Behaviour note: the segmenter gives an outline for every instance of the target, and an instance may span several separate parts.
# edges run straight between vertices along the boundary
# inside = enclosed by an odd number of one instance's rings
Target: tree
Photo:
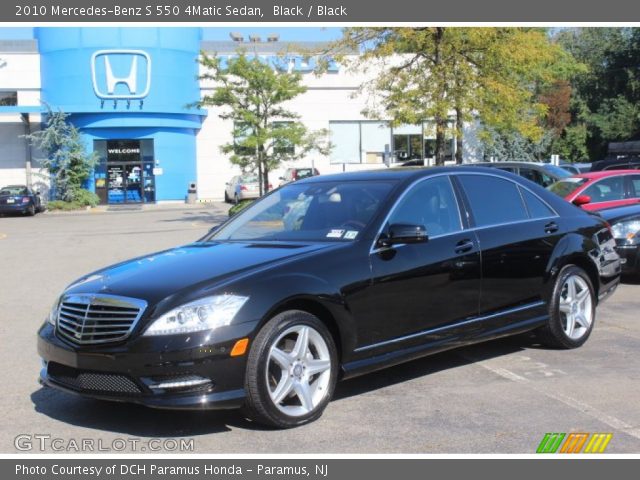
[[[588,156],[594,161],[606,155],[609,141],[623,141],[637,136],[640,129],[640,71],[640,28],[576,28],[561,30],[557,35],[557,41],[579,61],[586,65],[587,69],[572,77],[571,120],[570,127],[575,135],[570,135],[574,141],[584,140],[584,145],[573,144],[580,151],[587,150]]]
[[[210,56],[203,52],[200,61],[207,71],[199,78],[213,82],[215,87],[213,93],[202,98],[198,105],[222,107],[220,118],[233,121],[233,141],[221,146],[222,153],[230,154],[230,161],[246,171],[258,172],[261,194],[269,190],[269,172],[279,166],[282,161],[300,159],[314,150],[323,155],[328,154],[331,147],[326,130],[310,131],[299,121],[299,116],[286,108],[284,104],[307,91],[300,74],[277,69],[260,60],[257,56],[247,56],[245,52],[239,52],[238,56],[228,59],[224,64],[217,56]]]
[[[60,110],[56,111],[49,108],[46,114],[46,125],[44,129],[24,136],[29,142],[45,155],[43,158],[38,159],[42,166],[48,170],[52,180],[54,194],[56,199],[71,202],[84,195],[82,187],[84,182],[89,178],[94,167],[97,162],[97,154],[93,152],[89,154],[77,128],[66,120],[70,116]]]
[[[333,52],[360,49],[362,54],[350,62],[354,69],[378,69],[374,78],[363,85],[363,89],[369,91],[375,103],[364,111],[367,116],[378,117],[383,113],[391,119],[392,124],[415,124],[433,120],[436,140],[435,150],[436,164],[444,163],[445,135],[450,129],[450,115],[455,115],[454,132],[461,148],[464,122],[479,116],[485,126],[499,132],[515,132],[529,139],[540,139],[544,132],[541,123],[547,107],[539,101],[537,95],[540,88],[566,76],[578,67],[559,45],[552,42],[544,30],[529,28],[387,27],[345,28],[342,39],[334,44]],[[344,61],[348,58],[343,52],[338,58]],[[485,141],[492,138],[491,132],[486,132]]]

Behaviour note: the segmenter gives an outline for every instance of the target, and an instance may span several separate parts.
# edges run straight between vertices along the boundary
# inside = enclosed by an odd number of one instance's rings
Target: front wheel
[[[584,270],[574,265],[570,265],[561,270],[554,286],[550,307],[548,324],[539,331],[542,342],[552,347],[569,349],[578,347],[584,344],[590,335],[594,325],[596,301],[593,286],[589,277]]]
[[[263,424],[280,428],[290,428],[311,422],[319,418],[332,397],[338,374],[337,352],[333,338],[323,323],[316,317],[306,312],[293,310],[279,314],[272,319],[261,329],[253,343],[248,359],[245,386],[247,397],[246,411],[249,417]]]

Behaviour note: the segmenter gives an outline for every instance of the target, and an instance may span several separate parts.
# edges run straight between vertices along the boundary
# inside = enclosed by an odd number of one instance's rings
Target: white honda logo
[[[100,50],[93,53],[91,58],[92,80],[95,94],[102,99],[123,99],[128,100],[144,98],[148,95],[151,81],[151,59],[148,53],[141,50]],[[123,92],[123,88],[117,89],[118,85],[125,85],[127,92]],[[140,85],[140,79],[145,83]],[[144,75],[139,75],[140,71]],[[126,68],[128,63],[128,71]]]

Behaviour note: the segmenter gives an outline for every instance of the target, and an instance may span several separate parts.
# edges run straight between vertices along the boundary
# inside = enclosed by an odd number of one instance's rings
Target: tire
[[[230,203],[230,199],[225,189],[224,196],[224,202],[226,203]]]
[[[27,210],[26,213],[27,216],[33,216],[36,214],[36,210],[34,205],[30,205]]]
[[[596,315],[596,300],[593,285],[587,273],[582,269],[574,265],[568,265],[561,270],[555,282],[549,307],[549,319],[547,324],[538,331],[539,338],[543,344],[555,348],[572,349],[582,346],[588,339],[593,329]],[[572,322],[574,328],[569,328]]]
[[[336,346],[332,336],[324,324],[316,317],[304,311],[292,310],[278,314],[261,328],[253,343],[248,358],[245,379],[246,402],[245,411],[248,417],[257,422],[268,426],[280,428],[289,428],[307,424],[319,418],[330,401],[334,391],[338,374],[338,358]],[[296,349],[305,345],[303,332],[306,332],[306,353],[296,358]],[[278,394],[282,399],[278,401]]]

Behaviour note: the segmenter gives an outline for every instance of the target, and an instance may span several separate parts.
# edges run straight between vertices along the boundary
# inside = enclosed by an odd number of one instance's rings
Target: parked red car
[[[598,210],[640,203],[640,170],[613,170],[586,173],[563,179],[547,187],[550,191],[587,210]]]

